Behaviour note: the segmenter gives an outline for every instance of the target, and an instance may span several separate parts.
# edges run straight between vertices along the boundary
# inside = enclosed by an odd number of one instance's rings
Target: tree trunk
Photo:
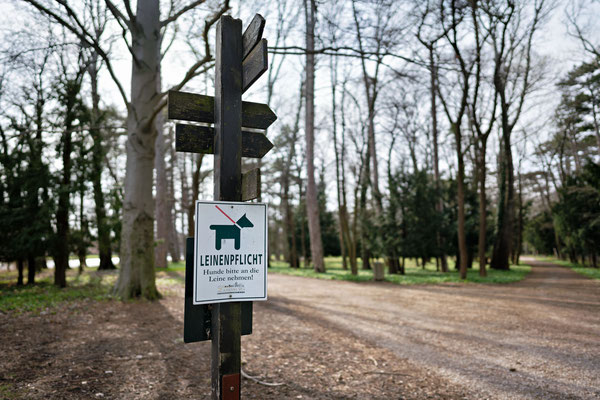
[[[512,242],[511,237],[513,229],[514,211],[514,182],[512,154],[510,140],[510,132],[507,132],[503,125],[503,146],[500,185],[500,200],[498,218],[498,231],[494,245],[492,259],[490,265],[491,268],[501,270],[509,270],[509,257],[511,253],[511,246]]]
[[[479,225],[478,248],[479,270],[479,274],[482,278],[487,276],[486,265],[487,258],[486,257],[486,242],[487,224],[486,211],[487,207],[486,182],[486,150],[487,144],[485,140],[481,143],[478,166],[479,190]]]
[[[306,106],[305,110],[306,116],[305,120],[306,148],[307,172],[307,184],[306,203],[308,219],[312,261],[316,272],[325,272],[325,266],[323,256],[323,249],[316,187],[314,173],[314,90],[315,68],[314,43],[314,36],[316,5],[314,0],[304,0],[306,21],[306,41],[307,45],[306,64]]]
[[[299,268],[298,260],[298,256],[296,240],[295,224],[294,220],[293,211],[289,201],[289,176],[284,187],[284,196],[283,201],[287,234],[288,246],[288,261],[291,268]]]
[[[168,239],[168,250],[173,262],[178,262],[181,258],[178,233],[176,227],[175,201],[174,190],[174,173],[176,161],[175,152],[173,144],[173,131],[172,127],[169,131],[169,141],[168,146],[170,153],[170,161],[168,179],[168,207],[167,212],[169,228]]]
[[[71,154],[73,150],[72,134],[73,127],[76,117],[76,104],[80,89],[80,84],[78,78],[72,79],[65,77],[65,81],[63,85],[64,106],[65,110],[64,130],[61,136],[62,175],[58,195],[58,204],[56,214],[56,236],[54,284],[62,288],[66,287],[66,271],[68,270],[70,237],[69,232],[69,216],[71,185],[71,175],[72,163]]]
[[[342,236],[345,243],[352,275],[357,275],[358,273],[357,263],[356,224],[356,220],[352,223],[353,229],[350,229],[350,214],[348,211],[345,180],[345,134],[346,130],[345,107],[345,87],[344,85],[341,103],[341,145],[339,161],[339,169],[340,173],[338,178],[341,195],[340,212],[340,227],[342,231]],[[355,198],[355,218],[356,214],[356,196]]]
[[[344,270],[348,270],[347,259],[347,245],[344,227],[348,222],[343,220],[346,216],[342,211],[344,204],[342,195],[340,165],[340,157],[338,149],[337,120],[337,104],[336,100],[337,88],[337,63],[334,62],[334,56],[330,56],[331,83],[332,111],[332,127],[334,151],[335,156],[336,178],[336,188],[338,208],[338,219],[339,239],[341,248],[342,266]]]
[[[98,246],[100,263],[97,270],[112,270],[116,268],[112,261],[112,252],[110,234],[110,227],[107,220],[106,213],[104,195],[102,188],[102,173],[106,150],[103,141],[102,131],[100,128],[100,112],[99,105],[100,97],[98,91],[98,55],[93,52],[88,72],[91,83],[91,94],[92,102],[90,134],[93,142],[92,149],[91,177],[95,207],[96,222],[98,233]]]
[[[464,159],[462,151],[462,136],[460,132],[461,127],[454,123],[452,127],[454,130],[458,168],[457,179],[457,191],[458,213],[458,240],[460,260],[459,273],[461,279],[466,279],[467,273],[467,250],[465,226],[465,191],[464,178],[465,172]]]
[[[155,125],[157,133],[155,145],[156,192],[155,199],[156,229],[155,266],[158,268],[165,268],[168,266],[167,259],[168,246],[169,224],[169,216],[168,187],[166,165],[166,149],[164,131],[164,116],[160,112],[156,119]]]
[[[186,230],[187,214],[190,193],[189,193],[187,168],[188,154],[184,153],[181,158],[180,180],[181,186],[181,212],[182,230],[184,233],[187,232],[189,233],[189,226]]]
[[[24,269],[24,263],[23,259],[18,259],[17,261],[17,265],[18,275],[17,284],[18,286],[22,286],[24,283],[24,273],[23,275]]]
[[[136,18],[133,22],[131,44],[134,57],[132,64],[131,94],[127,122],[128,128],[126,173],[124,187],[123,219],[121,241],[121,265],[119,277],[115,287],[115,294],[124,299],[140,296],[151,300],[159,297],[155,282],[154,253],[154,208],[152,190],[156,128],[150,117],[159,98],[160,70],[160,41],[159,4],[158,0],[149,0],[137,3]]]
[[[513,264],[519,265],[520,261],[520,257],[522,250],[523,231],[524,217],[524,210],[522,194],[522,186],[521,175],[519,172],[518,179],[518,190],[519,190],[517,199],[518,203],[518,215],[516,221],[517,222],[516,235],[513,251]]]
[[[87,266],[86,259],[86,255],[85,248],[81,248],[84,250],[78,252],[79,265],[78,270],[78,274],[81,275],[84,271],[84,270]]]
[[[28,278],[27,285],[31,285],[35,284],[35,279],[36,267],[35,256],[31,254],[29,255],[28,256],[27,264],[28,270]]]
[[[396,256],[391,256],[393,257],[388,257],[387,261],[388,265],[388,273],[391,274],[398,274],[399,272],[399,266],[398,257]]]
[[[351,271],[352,275],[357,276],[358,272],[357,257],[358,257],[357,253],[358,223],[359,218],[358,195],[358,187],[356,187],[354,191],[354,217],[352,223],[352,235],[353,239],[350,246],[350,259]]]
[[[194,169],[192,177],[192,195],[190,200],[187,204],[188,228],[188,236],[192,238],[195,234],[195,226],[194,222],[195,212],[195,203],[198,198],[199,194],[199,186],[201,182],[201,170],[203,158],[204,154],[198,154],[192,157],[192,166]],[[195,159],[195,165],[194,162],[194,157]]]
[[[438,126],[437,117],[437,106],[436,102],[437,98],[437,91],[436,87],[437,83],[436,75],[437,77],[434,55],[434,48],[432,43],[429,47],[430,77],[430,89],[431,111],[432,130],[434,171],[435,185],[436,185],[438,200],[435,207],[437,213],[441,216],[443,209],[443,201],[441,193],[441,182],[439,168]],[[436,229],[436,242],[438,249],[442,272],[448,272],[447,258],[444,249],[444,242],[438,226]]]

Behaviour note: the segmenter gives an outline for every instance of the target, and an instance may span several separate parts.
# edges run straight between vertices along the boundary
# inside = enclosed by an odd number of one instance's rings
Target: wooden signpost
[[[243,174],[241,170],[241,157],[262,158],[273,146],[263,133],[255,130],[266,130],[277,118],[267,105],[242,101],[241,96],[268,68],[266,39],[262,39],[265,19],[257,13],[242,36],[242,21],[226,15],[221,17],[217,26],[216,53],[215,97],[172,91],[168,93],[168,118],[201,123],[205,125],[176,124],[176,151],[214,154],[214,200],[225,201],[247,201],[257,198],[260,193],[260,171],[256,169]],[[186,343],[212,339],[212,399],[240,399],[241,335],[252,333],[252,302],[237,302],[202,305],[194,305],[192,300],[193,260],[193,239],[187,239],[184,339]]]

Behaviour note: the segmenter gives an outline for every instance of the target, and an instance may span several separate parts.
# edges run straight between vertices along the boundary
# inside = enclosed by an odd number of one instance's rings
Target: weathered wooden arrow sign
[[[214,139],[215,133],[214,128],[210,127],[184,124],[176,124],[176,151],[209,154],[214,154]],[[261,158],[274,146],[264,134],[265,133],[242,130],[242,157],[257,158]]]
[[[214,123],[214,97],[170,90],[168,100],[168,118],[172,119],[204,123],[209,124]],[[185,124],[176,124],[176,151],[209,154],[214,154],[214,140],[215,132],[213,127]],[[249,102],[242,102],[242,127],[263,130],[267,128],[278,118],[266,104]],[[261,158],[274,146],[263,133],[242,129],[242,157]]]

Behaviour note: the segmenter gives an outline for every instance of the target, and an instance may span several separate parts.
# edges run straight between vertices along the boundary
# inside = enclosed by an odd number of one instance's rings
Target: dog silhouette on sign
[[[216,239],[215,246],[216,250],[220,250],[222,246],[222,240],[227,239],[234,239],[234,248],[239,251],[241,244],[240,237],[240,233],[242,228],[251,228],[255,226],[252,223],[246,216],[245,213],[241,218],[232,225],[210,225],[210,229],[215,231],[216,235]]]

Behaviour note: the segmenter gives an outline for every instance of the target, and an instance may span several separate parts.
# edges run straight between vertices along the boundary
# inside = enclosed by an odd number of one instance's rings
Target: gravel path
[[[527,260],[533,267],[531,274],[520,283],[505,285],[485,285],[467,284],[402,287],[384,283],[360,284],[276,275],[269,276],[269,301],[258,306],[283,310],[309,321],[317,321],[342,333],[349,333],[372,346],[387,350],[432,374],[449,381],[466,392],[474,399],[600,399],[600,284],[564,268],[551,264]]]

